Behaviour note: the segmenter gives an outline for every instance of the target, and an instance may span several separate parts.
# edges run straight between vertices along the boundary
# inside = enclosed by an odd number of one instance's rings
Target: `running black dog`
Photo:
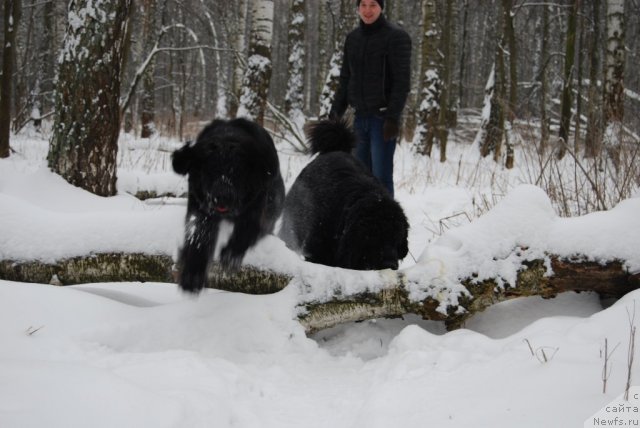
[[[319,122],[306,128],[312,153],[320,153],[300,173],[286,197],[281,228],[279,234],[288,247],[304,256],[308,261],[332,266],[359,270],[397,269],[399,261],[409,253],[407,240],[409,225],[403,210],[378,180],[365,169],[361,162],[349,154],[355,143],[355,136],[344,122],[332,120]]]
[[[194,143],[190,142],[173,153],[173,168],[176,173],[188,176],[188,200],[184,244],[179,252],[178,264],[180,273],[179,284],[185,291],[196,292],[205,287],[208,265],[214,255],[221,221],[226,220],[233,224],[233,231],[226,245],[220,252],[220,262],[224,270],[231,271],[238,269],[247,250],[264,235],[272,232],[276,220],[281,213],[284,200],[284,186],[279,167],[279,162],[272,138],[261,126],[245,119],[236,119],[229,121],[215,120],[203,129]]]

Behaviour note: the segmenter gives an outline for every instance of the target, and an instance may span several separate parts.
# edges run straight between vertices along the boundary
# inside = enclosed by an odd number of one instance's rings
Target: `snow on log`
[[[280,239],[268,235],[246,254],[243,267],[234,274],[222,273],[214,263],[209,275],[209,286],[217,289],[255,294],[273,293],[286,288],[294,295],[300,321],[309,333],[346,322],[382,317],[396,317],[411,313],[427,319],[444,321],[449,328],[461,327],[469,317],[498,302],[521,296],[539,296],[549,299],[565,291],[596,292],[605,297],[619,297],[640,287],[640,198],[629,198],[610,210],[572,218],[557,217],[544,191],[532,186],[522,186],[515,189],[490,211],[469,224],[448,231],[427,245],[415,264],[396,271],[355,271],[308,263],[286,248]],[[68,284],[114,281],[175,281],[172,257],[167,255],[129,254],[117,252],[74,257],[55,262],[0,260],[0,279],[29,282]]]
[[[432,291],[423,301],[410,298],[412,288],[418,285],[407,280],[413,268],[397,271],[352,271],[316,265],[307,268],[299,276],[247,265],[235,274],[223,273],[216,263],[210,271],[208,287],[234,292],[253,294],[268,294],[277,292],[288,286],[297,289],[299,319],[307,332],[311,333],[343,323],[383,317],[400,317],[406,314],[416,314],[426,319],[444,321],[449,329],[461,328],[469,317],[499,302],[518,297],[535,296],[550,298],[567,291],[598,292],[601,296],[618,298],[631,291],[640,288],[640,272],[630,273],[622,261],[613,261],[603,264],[576,258],[566,259],[551,256],[544,259],[529,261],[522,264],[514,285],[507,286],[499,279],[486,279],[479,281],[472,277],[462,279],[460,283],[464,290],[453,304],[451,300],[452,288],[432,283],[424,283],[419,286]],[[170,257],[139,254],[115,254],[111,253],[72,258],[55,263],[30,262],[20,263],[5,261],[0,262],[0,278],[13,281],[47,283],[66,285],[97,282],[130,281],[145,281],[168,282],[174,279],[173,261]]]

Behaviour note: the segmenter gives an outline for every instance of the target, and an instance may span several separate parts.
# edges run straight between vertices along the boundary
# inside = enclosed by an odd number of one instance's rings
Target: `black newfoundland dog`
[[[403,210],[383,186],[350,152],[355,143],[355,135],[342,121],[322,121],[308,127],[307,131],[312,153],[320,153],[300,173],[286,197],[281,228],[279,234],[288,247],[301,254],[310,262],[357,270],[397,269],[399,261],[409,253],[407,240],[409,225]]]
[[[189,142],[173,153],[173,168],[176,173],[188,176],[188,202],[186,218],[184,243],[179,252],[178,266],[180,274],[179,283],[182,289],[195,293],[205,286],[208,264],[214,255],[221,221],[226,220],[233,224],[233,231],[226,245],[220,252],[220,263],[226,271],[237,270],[247,250],[263,236],[273,231],[274,223],[281,213],[284,200],[284,186],[279,167],[279,162],[273,141],[268,133],[260,126],[245,119],[235,119],[230,121],[215,120],[202,130],[195,142]]]

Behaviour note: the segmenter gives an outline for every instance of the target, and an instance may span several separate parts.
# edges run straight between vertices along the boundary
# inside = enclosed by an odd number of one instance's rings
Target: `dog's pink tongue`
[[[220,205],[222,206],[217,206],[214,208],[216,212],[221,213],[225,213],[229,211],[228,207],[224,206]]]

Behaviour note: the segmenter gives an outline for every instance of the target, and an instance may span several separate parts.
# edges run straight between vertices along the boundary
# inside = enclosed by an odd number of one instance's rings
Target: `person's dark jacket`
[[[388,21],[382,15],[375,23],[367,25],[360,21],[360,26],[348,34],[345,42],[343,63],[340,76],[340,84],[331,109],[331,115],[341,117],[349,105],[353,106],[357,113],[365,114],[372,113],[397,121],[404,107],[410,87],[411,38],[404,30]]]

